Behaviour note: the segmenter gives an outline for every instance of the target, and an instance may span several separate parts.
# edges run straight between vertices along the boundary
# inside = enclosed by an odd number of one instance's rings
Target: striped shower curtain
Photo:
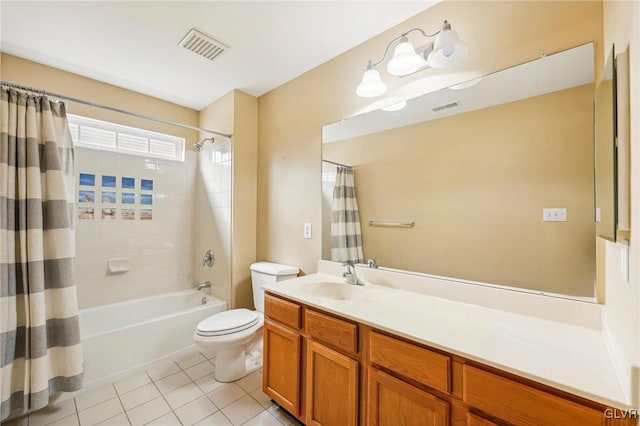
[[[354,174],[351,168],[338,166],[332,200],[331,251],[332,260],[347,263],[364,263],[364,258],[362,244],[361,230],[359,214],[355,191]]]
[[[0,420],[44,407],[49,403],[50,395],[58,391],[72,391],[81,389],[83,366],[79,329],[78,312],[73,263],[74,251],[73,214],[73,150],[64,104],[51,101],[45,96],[36,96],[2,86],[0,90]]]

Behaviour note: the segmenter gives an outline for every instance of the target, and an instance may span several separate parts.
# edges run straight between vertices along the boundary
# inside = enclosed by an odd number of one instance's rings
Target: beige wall
[[[595,251],[593,213],[593,147],[592,119],[593,84],[575,88],[340,142],[323,144],[323,158],[354,166],[357,193],[362,223],[364,258],[374,257],[380,265],[452,277],[579,296],[594,296]],[[560,223],[541,221],[544,207],[567,207],[569,221]],[[416,221],[414,229],[370,227],[365,224],[370,220]]]
[[[483,74],[537,58],[540,54],[554,52],[592,41],[596,41],[596,50],[601,53],[602,23],[602,4],[598,2],[544,2],[534,1],[494,2],[444,1],[388,31],[337,57],[259,98],[258,193],[258,259],[276,261],[300,266],[307,273],[315,271],[317,262],[321,255],[321,239],[318,231],[312,240],[302,239],[302,224],[310,221],[316,231],[321,229],[321,187],[320,182],[321,126],[353,114],[367,106],[367,100],[356,97],[355,90],[368,59],[380,56],[386,44],[404,30],[417,26],[429,31],[439,28],[443,19],[447,18],[469,45],[470,56],[454,70],[429,70],[411,79],[386,79],[392,90],[402,90],[396,87],[400,81],[410,87],[427,82],[439,74],[438,85],[444,87],[453,81],[447,78],[466,72]],[[597,59],[600,64],[602,55],[598,54]]]
[[[603,10],[604,14],[604,35],[605,47],[614,43],[617,53],[629,48],[630,86],[630,125],[631,177],[630,181],[631,195],[631,236],[628,255],[629,263],[629,282],[621,269],[621,259],[625,257],[626,244],[606,242],[605,247],[606,268],[605,272],[605,308],[604,321],[613,344],[612,354],[620,373],[623,384],[629,384],[633,392],[630,398],[636,407],[640,406],[640,313],[638,309],[640,302],[640,229],[637,225],[640,221],[640,170],[637,166],[640,156],[640,3],[635,1],[626,2],[618,1],[605,1]]]
[[[165,101],[48,66],[6,54],[2,54],[1,73],[4,80],[72,97],[155,117],[194,126],[198,125],[199,115],[198,111],[184,107]],[[118,113],[87,106],[69,101],[68,113],[174,135],[186,138],[186,149],[193,149],[192,145],[199,134],[195,131],[145,120]]]
[[[230,223],[222,223],[221,226],[230,225],[230,241],[229,270],[225,282],[230,283],[228,300],[231,307],[252,307],[251,280],[249,266],[255,261],[256,257],[257,165],[257,99],[245,93],[235,90],[201,111],[200,125],[204,128],[212,128],[227,133],[233,133],[232,152],[233,161],[232,172],[232,191],[230,217]],[[197,237],[199,244],[196,255],[205,249],[200,243],[211,238],[211,233],[198,231]],[[215,223],[219,223],[214,212],[206,217],[212,217]],[[225,268],[225,264],[213,268]],[[219,228],[218,234],[222,234]]]

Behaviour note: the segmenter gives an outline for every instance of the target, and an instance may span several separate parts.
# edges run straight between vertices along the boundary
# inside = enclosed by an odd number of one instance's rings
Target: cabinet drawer
[[[463,371],[463,401],[471,406],[509,422],[520,425],[533,425],[537,426],[550,425],[563,425],[600,426],[604,423],[603,414],[599,411],[579,404],[526,385],[465,364]]]
[[[272,320],[297,330],[301,329],[301,307],[299,304],[285,300],[280,298],[266,293],[265,296],[265,315]]]
[[[450,393],[450,357],[429,350],[415,345],[398,340],[376,332],[371,332],[370,345],[370,358],[371,362],[404,376],[446,393]]]
[[[487,419],[473,413],[469,412],[467,415],[467,426],[498,426],[497,424]]]
[[[310,337],[344,351],[355,354],[358,352],[358,328],[357,324],[330,316],[310,309],[305,310],[305,324],[306,330]]]

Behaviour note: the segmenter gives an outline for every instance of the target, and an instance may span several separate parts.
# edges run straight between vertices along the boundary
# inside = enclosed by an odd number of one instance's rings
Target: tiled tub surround
[[[310,275],[264,287],[270,292],[426,345],[524,377],[603,404],[624,409],[632,407],[630,389],[623,389],[608,350],[600,324],[601,305],[506,291],[488,287],[476,288],[427,277],[358,268],[359,277],[367,282],[381,284],[362,287],[365,296],[349,300],[338,300],[314,296],[305,290],[305,285],[319,281],[342,283],[341,273],[345,269],[337,263],[320,260],[317,274]]]
[[[104,190],[116,192],[116,204],[103,204],[99,198],[95,202],[95,220],[76,220],[76,265],[79,305],[81,309],[190,288],[195,285],[194,258],[195,183],[197,154],[187,150],[184,162],[173,161],[81,148],[76,148],[76,186],[81,173],[95,174],[95,187],[91,188],[98,198],[102,191],[101,176],[116,176],[116,188],[109,187]],[[118,274],[107,273],[107,261],[112,258],[130,258],[130,271]],[[102,207],[116,207],[116,220],[103,220],[100,215]],[[122,191],[136,193],[136,205],[120,204]],[[135,190],[121,189],[121,177],[134,177],[136,186]],[[136,212],[136,220],[122,220],[121,215],[122,208],[133,208]],[[151,206],[139,204],[141,193],[152,193],[154,202]],[[139,220],[141,208],[152,208],[153,220]],[[153,180],[153,191],[140,189],[141,179]]]
[[[138,369],[153,361],[185,350],[193,346],[192,335],[199,321],[227,309],[227,302],[194,290],[187,290],[180,292],[168,293],[160,295],[80,310],[80,321],[85,371],[84,382],[86,387],[90,388],[120,375],[127,371]],[[206,303],[202,304],[202,298],[206,298]]]
[[[215,359],[212,354],[199,352],[195,350],[175,358],[152,364],[147,369],[94,389],[78,393],[76,397],[53,403],[48,407],[30,415],[1,424],[5,426],[88,426],[92,425],[115,426],[141,425],[170,426],[190,425],[213,426],[243,425],[250,426],[276,426],[299,425],[299,423],[276,405],[261,391],[262,375],[260,370],[235,382],[226,384],[216,381],[213,374]]]
[[[217,138],[214,144],[205,144],[202,150],[197,154],[198,172],[196,179],[196,196],[195,245],[196,249],[195,264],[196,277],[199,282],[208,281],[212,282],[211,294],[224,300],[230,301],[231,259],[231,223],[232,155],[231,142],[222,138]],[[208,249],[212,249],[217,257],[213,268],[202,267],[201,258]]]

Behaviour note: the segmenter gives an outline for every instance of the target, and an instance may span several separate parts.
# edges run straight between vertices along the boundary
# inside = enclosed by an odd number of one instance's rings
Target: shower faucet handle
[[[202,259],[202,264],[203,268],[205,266],[212,267],[215,262],[215,256],[212,250],[210,248],[205,254],[205,255]]]

